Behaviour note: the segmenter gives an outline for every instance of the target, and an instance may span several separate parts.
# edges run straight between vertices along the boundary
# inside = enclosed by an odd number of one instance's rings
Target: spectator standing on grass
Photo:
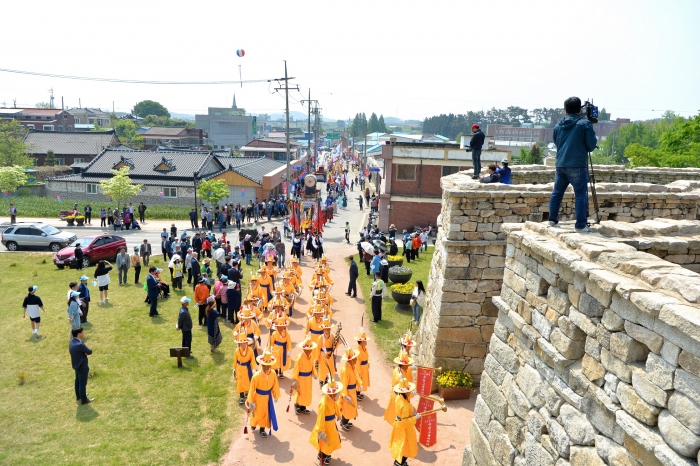
[[[374,255],[371,261],[371,271],[372,275],[380,274],[381,272],[381,268],[380,261],[381,263],[380,251],[377,249],[374,250]]]
[[[139,282],[141,267],[140,249],[137,245],[134,249],[133,257],[131,257],[132,263],[132,267],[134,268],[135,276],[135,285],[141,284]]]
[[[29,316],[33,335],[39,338],[39,328],[41,320],[41,311],[45,312],[44,306],[42,300],[35,293],[39,286],[29,286],[28,291],[28,295],[25,297],[22,305],[23,309],[23,318],[26,318],[28,312]]]
[[[76,402],[83,404],[87,404],[93,402],[95,398],[88,398],[86,390],[89,372],[88,355],[92,355],[92,350],[83,343],[84,331],[82,327],[72,329],[71,333],[73,337],[69,344],[69,352],[71,356],[71,363],[75,373],[75,380],[74,385],[76,398]]]
[[[119,285],[127,284],[128,276],[128,270],[131,265],[131,260],[130,255],[126,252],[126,248],[122,247],[116,257],[116,263],[118,271]]]
[[[94,273],[94,277],[96,280],[99,288],[100,294],[100,304],[103,304],[109,301],[108,294],[108,287],[110,282],[110,278],[109,273],[113,268],[109,262],[105,260],[100,260],[98,264]]]
[[[142,256],[143,265],[147,267],[149,266],[150,257],[152,253],[152,247],[150,243],[149,244],[147,239],[144,239],[139,251],[141,258]]]
[[[80,320],[81,324],[88,323],[87,317],[88,317],[90,301],[91,301],[89,288],[87,282],[89,278],[85,274],[80,277],[81,282],[77,289],[79,293],[79,299],[82,304],[81,308],[82,314]]]
[[[191,299],[184,296],[180,299],[181,304],[181,308],[179,312],[178,319],[176,326],[176,331],[182,331],[182,342],[181,347],[186,347],[190,349],[188,358],[192,359],[193,357],[191,348],[193,323],[188,309]]]
[[[84,256],[82,248],[80,244],[81,243],[77,243],[74,249],[74,254],[76,262],[76,269],[78,270],[82,270],[83,266],[83,260]]]
[[[194,297],[195,301],[198,306],[199,314],[198,322],[201,327],[207,325],[206,316],[207,299],[209,298],[210,293],[204,277],[200,277],[199,281],[194,290]]]
[[[422,280],[417,280],[414,289],[412,293],[412,297],[413,323],[419,323],[421,318],[426,292]]]
[[[177,255],[173,260],[173,278],[172,282],[173,286],[173,289],[178,289],[182,292],[183,272],[183,264],[181,258]]]
[[[564,103],[564,108],[566,115],[555,127],[553,131],[553,138],[557,148],[555,180],[549,204],[549,226],[557,226],[561,202],[568,186],[572,185],[574,191],[576,220],[575,225],[575,231],[581,233],[588,233],[592,230],[587,226],[588,206],[587,184],[588,180],[588,153],[593,151],[597,145],[597,141],[592,123],[580,115],[581,107],[581,100],[577,97],[570,97]]]
[[[222,343],[222,336],[218,321],[220,315],[214,308],[215,304],[215,300],[213,296],[209,296],[206,301],[206,310],[205,308],[207,330],[208,334],[208,341],[211,346],[211,352],[215,353],[219,352],[217,348]]]
[[[163,256],[163,260],[164,262],[168,260],[167,256],[168,250],[168,239],[163,237],[161,233],[161,248]]]
[[[68,320],[71,326],[71,330],[76,329],[81,327],[80,321],[82,312],[81,314],[79,303],[79,291],[69,291],[69,297],[67,303],[67,308]]]
[[[471,152],[473,167],[474,167],[472,179],[478,179],[481,171],[481,158],[482,147],[484,143],[485,137],[484,133],[480,129],[479,124],[473,124],[471,128],[473,134],[470,140],[469,145]]]
[[[149,274],[146,280],[147,299],[150,305],[150,309],[149,316],[153,317],[159,315],[157,308],[157,301],[160,294],[160,288],[158,284],[158,279],[156,276],[158,268],[151,266],[149,269]]]
[[[199,255],[195,252],[191,252],[192,257],[190,263],[190,267],[192,275],[193,290],[197,288],[196,287],[199,283],[201,275],[200,264],[198,259]]]

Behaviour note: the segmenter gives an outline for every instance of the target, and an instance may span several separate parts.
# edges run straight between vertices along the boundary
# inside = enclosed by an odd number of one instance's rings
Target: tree
[[[336,123],[337,128],[342,129],[344,129],[346,125],[345,121],[341,120],[337,120]]]
[[[145,100],[138,103],[133,107],[132,112],[135,115],[144,118],[149,115],[164,116],[170,117],[170,114],[167,109],[161,104],[157,102],[150,100]]]
[[[0,191],[11,193],[17,191],[17,189],[27,183],[27,178],[24,167],[16,165],[12,166],[8,166],[0,167]]]
[[[176,127],[184,127],[193,129],[196,126],[194,121],[175,118],[171,118],[166,116],[149,115],[144,118],[142,122],[144,126],[153,126]]]
[[[367,121],[364,113],[357,113],[352,123],[351,128],[351,133],[353,137],[357,137],[364,136],[367,132]]]
[[[519,164],[542,164],[542,156],[540,147],[536,144],[533,144],[530,150],[525,149],[521,147],[520,151]]]
[[[43,102],[39,102],[35,104],[35,108],[49,109],[52,108],[50,104],[50,103]]]
[[[374,133],[379,131],[379,123],[377,115],[373,112],[370,117],[367,128],[369,133]]]
[[[53,151],[52,150],[48,150],[46,154],[45,163],[46,167],[47,166],[53,167],[56,163],[56,158]]]
[[[100,181],[99,184],[104,195],[108,198],[112,197],[113,200],[117,202],[117,210],[121,211],[121,205],[126,203],[133,197],[140,192],[143,186],[142,184],[134,184],[129,176],[129,167],[124,167],[117,170],[111,170],[113,176],[109,179]]]
[[[385,123],[384,118],[382,113],[379,117],[378,124],[379,122],[379,127],[378,131],[382,133],[388,133],[388,130]]]
[[[121,143],[133,149],[141,149],[143,146],[143,137],[136,132],[136,126],[132,120],[117,120],[114,124],[115,131],[118,138],[120,139]]]
[[[599,120],[601,121],[605,121],[610,120],[610,115],[606,110],[604,107],[599,113]]]
[[[201,181],[198,186],[198,190],[201,197],[209,203],[215,206],[220,200],[229,196],[230,194],[229,188],[223,180],[212,180]]]
[[[27,148],[24,142],[24,138],[28,130],[16,120],[7,120],[0,122],[0,166],[11,166],[18,165],[26,168],[33,165],[33,159],[27,155]]]
[[[634,166],[647,166],[679,168],[700,166],[700,114],[686,120],[678,118],[669,125],[663,124],[654,126],[661,127],[662,131],[656,141],[656,147],[649,145],[644,145],[636,142],[628,145],[625,149],[624,154]]]

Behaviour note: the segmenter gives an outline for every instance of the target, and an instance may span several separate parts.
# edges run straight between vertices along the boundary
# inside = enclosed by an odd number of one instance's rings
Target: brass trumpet
[[[415,367],[420,368],[427,369],[440,372],[442,371],[442,367],[436,367],[438,368],[433,367],[423,366],[418,365]]]
[[[411,417],[415,417],[416,415],[417,414],[421,414],[419,415],[423,416],[437,412],[441,411],[446,412],[447,410],[447,406],[443,404],[440,408],[433,409],[428,411],[425,411],[421,413],[419,413],[414,414],[402,419],[403,420],[407,419]]]

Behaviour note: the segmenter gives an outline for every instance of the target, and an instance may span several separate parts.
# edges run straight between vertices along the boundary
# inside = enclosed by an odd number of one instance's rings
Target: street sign
[[[369,171],[372,172],[378,172],[376,173],[380,172],[380,168],[370,168]]]
[[[335,140],[339,139],[339,134],[337,133],[327,133],[326,138],[327,139]]]

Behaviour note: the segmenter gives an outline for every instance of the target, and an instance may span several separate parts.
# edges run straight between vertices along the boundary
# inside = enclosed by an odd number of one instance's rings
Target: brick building
[[[399,231],[417,226],[436,225],[441,208],[442,198],[441,177],[465,170],[473,170],[471,154],[456,144],[434,144],[387,141],[382,147],[381,155],[375,158],[385,161],[380,193],[379,220],[378,226],[383,231],[388,231],[389,225],[394,224]],[[509,158],[511,152],[499,150],[486,149],[481,153],[482,170],[490,163]],[[483,146],[488,147],[488,137]]]
[[[486,135],[491,137],[496,140],[500,141],[539,142],[543,142],[548,143],[553,142],[553,127],[543,127],[539,126],[531,127],[517,127],[509,125],[497,124],[487,124]],[[613,121],[609,120],[603,120],[593,125],[598,140],[603,140],[612,132],[618,129],[623,125],[631,123],[631,119],[619,118]]]
[[[187,147],[191,148],[200,147],[207,144],[207,133],[201,129],[192,129],[181,127],[162,127],[154,126],[145,131],[142,135],[144,142],[144,149],[150,149],[155,148],[161,145],[176,147]]]
[[[46,131],[71,132],[75,131],[75,117],[66,110],[58,109],[28,108],[0,108],[0,118],[5,120],[10,119],[18,120],[24,127],[38,131]]]

